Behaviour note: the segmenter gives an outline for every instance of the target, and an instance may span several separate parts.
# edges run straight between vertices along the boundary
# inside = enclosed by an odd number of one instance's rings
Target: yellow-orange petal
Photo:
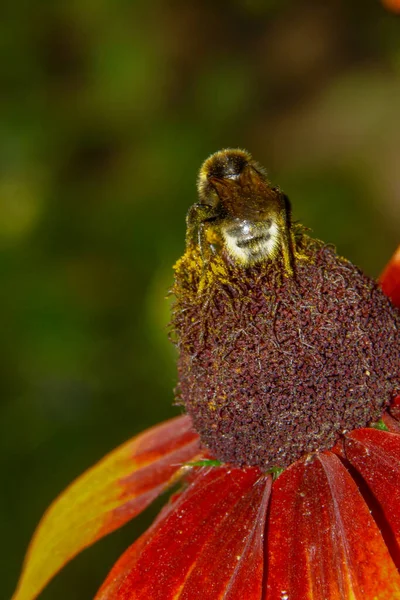
[[[379,278],[379,282],[383,291],[391,300],[395,306],[400,307],[400,245]]]
[[[59,496],[46,512],[38,526],[28,550],[19,584],[12,600],[31,600],[36,597],[52,577],[79,552],[134,517],[187,470],[182,464],[200,455],[199,436],[191,429],[191,419],[187,416],[181,416],[149,429],[116,449],[80,477]]]
[[[398,600],[400,596],[400,577],[379,530],[354,480],[339,458],[330,452],[325,452],[317,457],[299,461],[285,471],[274,484],[271,499],[268,527],[267,566],[268,571],[266,598],[306,600],[343,600]]]
[[[202,469],[190,485],[143,536],[129,548],[113,568],[96,597],[97,600],[219,600],[236,600],[240,598],[248,600],[261,600],[263,576],[263,542],[264,526],[271,486],[271,477],[261,476],[257,468],[242,469],[225,467],[210,468]]]

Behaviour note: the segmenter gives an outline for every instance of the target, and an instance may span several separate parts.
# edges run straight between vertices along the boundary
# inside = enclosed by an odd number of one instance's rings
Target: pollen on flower
[[[236,264],[221,250],[205,262],[198,247],[191,245],[176,266],[174,292],[176,299],[172,322],[179,351],[177,400],[185,406],[203,443],[217,459],[240,466],[253,465],[267,471],[273,467],[284,468],[305,454],[332,448],[344,433],[376,422],[400,388],[400,314],[374,282],[348,261],[338,256],[334,249],[303,235],[301,243],[301,258],[296,258],[295,276],[285,276],[283,258],[279,257],[246,267]]]

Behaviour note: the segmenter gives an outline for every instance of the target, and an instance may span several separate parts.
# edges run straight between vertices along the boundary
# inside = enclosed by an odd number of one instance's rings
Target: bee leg
[[[201,256],[203,260],[204,266],[209,262],[210,258],[213,253],[213,248],[210,244],[207,238],[208,221],[204,221],[199,224],[198,229],[198,244]]]
[[[187,228],[186,233],[186,248],[192,247],[197,243],[202,254],[205,244],[205,223],[212,218],[212,207],[197,202],[196,204],[192,205],[187,214],[186,221]]]
[[[202,266],[200,280],[198,288],[198,293],[202,293],[205,287],[206,281],[207,280],[206,275],[211,257],[214,252],[214,248],[210,244],[207,238],[208,222],[207,220],[202,222],[198,225],[198,233],[197,231],[198,245],[199,249],[202,260]]]
[[[282,249],[284,265],[285,271],[287,276],[293,277],[294,273],[294,257],[293,248],[292,243],[293,245],[293,239],[291,233],[287,230],[283,231],[282,245]]]
[[[185,237],[186,244],[186,248],[193,246],[196,242],[196,238],[195,234],[198,229],[199,223],[201,221],[200,210],[200,204],[193,204],[190,208],[187,214],[186,219],[186,239]]]
[[[205,275],[207,270],[207,266],[209,262],[214,249],[207,238],[207,232],[209,224],[215,218],[212,213],[212,207],[200,203],[198,204],[194,204],[189,210],[186,220],[187,225],[186,238],[186,249],[193,249],[196,245],[200,252],[202,263],[202,267],[200,281],[198,291],[202,293],[205,283]]]
[[[294,238],[291,223],[291,208],[289,199],[286,195],[282,194],[283,208],[279,217],[279,226],[281,233],[281,244],[285,271],[287,276],[292,277],[294,276],[295,256],[295,249]]]

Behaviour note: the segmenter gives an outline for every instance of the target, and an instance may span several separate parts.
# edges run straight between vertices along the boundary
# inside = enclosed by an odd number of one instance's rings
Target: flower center
[[[285,468],[304,454],[331,448],[344,433],[377,421],[396,393],[400,393],[400,313],[383,294],[375,282],[329,247],[315,241],[290,226],[287,238],[282,214],[284,203],[275,203],[272,210],[266,211],[265,222],[279,224],[279,254],[269,253],[266,244],[261,249],[261,260],[240,261],[225,242],[231,227],[233,209],[225,203],[222,211],[213,198],[212,216],[202,213],[197,225],[199,235],[189,240],[186,252],[175,267],[175,303],[172,322],[179,351],[177,398],[190,415],[203,443],[217,459],[240,466],[258,466],[265,471],[275,467]],[[257,203],[257,221],[252,219],[247,231],[245,222],[238,236],[253,234],[252,224],[261,221]],[[251,187],[260,173],[247,175],[247,197],[251,199]],[[235,217],[237,225],[239,200],[235,200]]]
[[[373,282],[352,265],[337,256],[332,249],[325,247],[318,250],[309,250],[308,255],[314,262],[298,262],[296,280],[279,277],[273,265],[260,265],[247,270],[224,267],[218,260],[207,285],[199,292],[201,273],[190,270],[197,262],[192,253],[187,254],[177,266],[175,291],[177,298],[173,320],[177,334],[179,353],[178,371],[179,375],[178,398],[192,417],[194,425],[206,447],[220,460],[238,465],[259,465],[264,471],[275,466],[286,467],[303,454],[332,447],[343,433],[376,422],[400,385],[400,318],[398,312]]]

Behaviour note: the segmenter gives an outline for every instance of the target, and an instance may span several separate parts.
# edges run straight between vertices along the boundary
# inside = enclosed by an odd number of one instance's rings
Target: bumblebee
[[[275,259],[281,252],[285,270],[288,275],[293,275],[293,239],[291,227],[291,207],[287,196],[278,188],[271,185],[262,166],[255,162],[248,152],[238,149],[225,149],[210,156],[204,163],[199,173],[198,186],[199,202],[193,205],[187,214],[187,246],[198,243],[204,262],[208,261],[212,255],[222,250],[226,252],[232,261],[244,267],[252,266],[267,259]]]

